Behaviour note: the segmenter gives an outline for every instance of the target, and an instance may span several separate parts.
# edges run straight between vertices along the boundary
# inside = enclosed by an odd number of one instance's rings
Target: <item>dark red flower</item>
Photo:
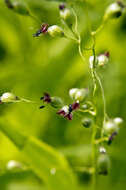
[[[79,109],[80,105],[80,104],[76,102],[72,104],[72,111],[74,111],[78,109]]]
[[[117,134],[117,132],[113,132],[111,136],[110,136],[108,140],[108,144],[109,146],[112,142],[114,138]]]
[[[41,27],[34,35],[33,33],[33,37],[37,37],[40,36],[41,33],[46,34],[48,29],[48,27],[49,25],[45,23],[44,22],[41,26]]]
[[[65,9],[65,4],[60,4],[59,7],[60,11],[61,10]]]
[[[80,106],[79,103],[75,102],[75,103],[68,105],[70,106],[65,106],[58,111],[57,114],[60,115],[69,120],[72,120],[73,119],[73,115],[72,112],[77,110]]]
[[[104,55],[109,58],[110,57],[110,53],[109,52],[105,52]]]
[[[51,102],[51,98],[49,94],[48,93],[44,93],[44,96],[39,99],[43,100],[43,102],[50,103]]]
[[[46,23],[45,23],[41,25],[41,33],[46,33],[48,29],[48,26],[50,26]]]

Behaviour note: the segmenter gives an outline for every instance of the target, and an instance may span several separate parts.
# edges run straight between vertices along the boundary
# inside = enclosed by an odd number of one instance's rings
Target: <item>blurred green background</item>
[[[29,0],[25,1],[31,13],[36,19],[26,16],[22,16],[13,12],[6,7],[3,0],[0,0],[0,95],[4,92],[13,92],[18,96],[39,102],[37,103],[17,103],[4,105],[0,105],[0,118],[4,120],[8,120],[9,124],[25,134],[34,136],[61,151],[66,155],[74,172],[77,176],[79,182],[78,189],[91,189],[91,176],[83,172],[77,171],[78,167],[90,166],[91,162],[91,129],[86,129],[82,127],[79,119],[75,116],[73,121],[69,122],[56,115],[55,110],[49,107],[39,111],[39,106],[43,103],[39,100],[44,92],[48,92],[53,96],[61,96],[68,104],[70,101],[68,94],[68,90],[73,87],[89,87],[93,84],[88,71],[88,59],[92,52],[84,52],[87,63],[83,63],[78,53],[77,45],[73,42],[64,38],[52,38],[46,35],[39,38],[33,38],[32,34],[34,34],[42,22],[47,22],[50,24],[57,24],[61,25],[58,10],[58,1]],[[110,61],[107,67],[98,71],[104,86],[107,106],[107,111],[110,117],[114,117],[118,116],[124,118],[124,124],[119,134],[111,146],[107,147],[111,161],[111,170],[108,176],[99,176],[98,179],[97,189],[107,189],[124,190],[126,183],[126,152],[125,154],[126,141],[125,135],[126,101],[126,16],[125,12],[122,17],[116,20],[111,21],[107,24],[102,32],[97,36],[96,47],[97,54],[107,49],[110,53]],[[0,190],[46,190],[42,182],[32,171],[12,172],[4,171],[6,165],[9,160],[17,160],[25,163],[24,159],[20,153],[7,137],[0,133]],[[94,30],[100,25],[105,9],[113,0],[88,0],[88,5],[89,15],[91,24]],[[79,28],[82,38],[82,46],[90,47],[91,41],[88,29],[89,22],[86,16],[86,7],[84,1],[74,3],[74,8],[77,12],[79,23]],[[99,109],[102,110],[102,100],[100,91],[97,91],[97,100]],[[100,110],[99,118],[103,117]]]

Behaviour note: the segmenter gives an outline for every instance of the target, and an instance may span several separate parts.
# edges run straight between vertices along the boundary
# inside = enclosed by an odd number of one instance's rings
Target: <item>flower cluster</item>
[[[84,88],[81,89],[75,88],[71,89],[70,88],[69,94],[72,99],[73,103],[72,104],[64,105],[64,104],[61,98],[57,97],[51,97],[48,93],[44,93],[44,96],[39,99],[43,100],[43,103],[49,104],[53,107],[56,108],[60,108],[56,113],[61,116],[69,120],[72,120],[73,118],[73,113],[77,111],[80,112],[84,113],[86,112],[90,112],[91,106],[91,104],[89,107],[88,103],[83,104],[83,103],[87,97],[89,92],[88,93],[88,89],[84,89]],[[40,109],[45,107],[45,105],[41,105],[43,106],[40,106]]]
[[[49,24],[45,23],[43,23],[38,31],[34,34],[33,33],[33,37],[37,37],[41,35],[42,34],[48,34],[52,37],[59,36],[60,37],[64,36],[64,34],[63,30],[60,26],[56,25],[49,26]]]
[[[107,65],[107,64],[109,60],[110,53],[109,52],[105,52],[101,54],[100,54],[94,58],[94,56],[90,56],[89,61],[89,65],[91,69],[95,67],[95,68],[99,67],[103,67],[103,66]]]
[[[108,144],[109,146],[112,142],[114,138],[118,133],[121,125],[123,123],[123,119],[118,117],[117,117],[113,119],[109,119],[104,123],[103,130],[104,135],[108,137]]]

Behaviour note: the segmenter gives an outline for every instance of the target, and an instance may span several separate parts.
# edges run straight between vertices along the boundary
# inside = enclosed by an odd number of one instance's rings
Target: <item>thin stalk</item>
[[[104,89],[100,78],[96,72],[95,74],[96,78],[99,84],[101,91],[102,98],[103,102],[103,125],[101,126],[104,126],[106,119],[106,102],[105,98]],[[101,128],[101,135],[100,135],[102,139],[103,137],[103,128]]]

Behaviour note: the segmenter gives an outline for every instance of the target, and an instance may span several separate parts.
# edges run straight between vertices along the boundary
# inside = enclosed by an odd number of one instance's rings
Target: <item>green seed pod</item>
[[[118,132],[119,129],[117,125],[113,120],[108,120],[110,121],[105,122],[104,127],[103,125],[104,133],[107,135],[112,135],[112,133],[117,132]]]
[[[73,21],[73,15],[70,9],[66,8],[65,8],[61,10],[60,11],[60,15],[61,19],[63,19],[68,25],[72,25]]]
[[[57,97],[51,97],[51,101],[50,105],[55,108],[61,108],[63,106],[63,102],[61,98]]]
[[[109,156],[105,153],[101,153],[98,158],[97,163],[97,169],[99,174],[103,175],[107,175],[109,171],[110,167],[110,161]]]
[[[83,118],[81,122],[82,122],[82,125],[86,128],[90,128],[92,124],[92,120],[89,118]]]
[[[19,98],[12,93],[8,92],[7,92],[3,94],[2,95],[0,98],[1,102],[4,103],[15,102],[19,100]]]
[[[76,93],[75,94],[75,100],[81,102],[83,102],[88,95],[89,91],[88,93],[88,89],[84,88],[82,89],[78,89]]]
[[[29,13],[28,9],[24,3],[20,2],[14,2],[13,4],[12,2],[13,8],[13,10],[18,13],[22,15],[29,15]]]
[[[75,96],[77,92],[79,89],[77,88],[73,88],[69,90],[69,96],[73,99],[75,99]]]
[[[110,4],[107,8],[104,15],[104,21],[108,20],[109,19],[117,18],[121,16],[124,10],[125,6],[121,1],[117,1],[117,2]]]
[[[47,31],[48,31],[49,35],[53,37],[58,37],[56,36],[63,37],[64,35],[64,33],[62,28],[56,25],[53,25],[49,27]]]

